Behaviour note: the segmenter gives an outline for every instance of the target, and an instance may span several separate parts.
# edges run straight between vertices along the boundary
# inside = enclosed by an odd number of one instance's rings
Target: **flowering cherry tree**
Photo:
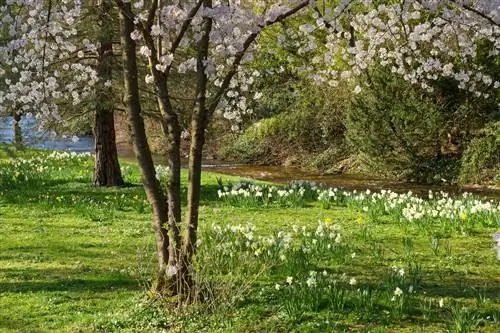
[[[72,118],[76,112],[81,116],[87,112],[81,109],[96,109],[95,129],[96,147],[96,185],[122,185],[122,181],[116,151],[111,96],[111,85],[110,58],[112,54],[111,42],[109,34],[109,17],[113,4],[105,0],[95,2],[99,15],[98,19],[101,29],[99,36],[85,28],[86,22],[92,16],[89,5],[85,8],[80,1],[57,1],[7,0],[4,5],[0,3],[0,32],[4,37],[0,44],[0,61],[3,65],[0,69],[0,113],[12,112],[18,116],[22,114],[32,115],[36,117],[40,126],[45,127],[53,121],[64,126],[68,111],[72,109]]]
[[[243,4],[239,1],[224,3],[218,1],[202,0],[162,6],[161,2],[153,1],[146,8],[143,1],[132,3],[116,0],[116,4],[120,9],[125,77],[125,91],[129,117],[134,138],[134,144],[143,176],[146,192],[153,208],[159,266],[156,290],[162,294],[166,289],[179,294],[185,299],[193,299],[192,260],[196,250],[201,174],[202,152],[206,127],[210,118],[219,105],[223,96],[231,86],[235,86],[234,80],[252,45],[262,30],[275,23],[284,20],[305,8],[310,1],[300,1],[289,7],[277,4],[259,12],[251,3]],[[157,92],[158,106],[162,116],[162,124],[167,140],[167,148],[170,171],[167,198],[165,198],[160,185],[154,174],[154,167],[145,134],[139,99],[136,51],[148,60],[150,72],[143,80],[154,85]],[[180,141],[181,131],[177,110],[173,109],[169,89],[172,69],[179,72],[196,71],[196,92],[194,109],[192,113],[189,170],[188,202],[184,231],[181,235],[180,168]],[[176,56],[191,48],[196,50],[194,55],[178,62]]]
[[[96,56],[96,46],[87,39],[80,40],[76,38],[78,32],[74,25],[81,13],[81,6],[78,2],[62,1],[46,6],[44,1],[9,1],[4,6],[0,5],[1,20],[0,25],[2,32],[8,36],[0,47],[0,60],[2,64],[0,71],[0,77],[4,83],[0,92],[0,112],[12,107],[24,113],[31,113],[43,121],[61,118],[59,105],[63,102],[77,106],[92,93],[98,78],[94,69],[86,60],[89,55]],[[65,85],[62,84],[63,79],[69,77],[73,79]]]
[[[358,76],[373,64],[377,63],[400,75],[406,80],[425,89],[432,91],[432,82],[441,77],[449,77],[455,79],[460,89],[466,89],[479,95],[489,86],[499,87],[500,82],[488,75],[481,66],[474,64],[474,60],[478,53],[479,41],[488,45],[490,58],[498,57],[500,29],[499,1],[419,1],[408,0],[397,2],[393,5],[370,6],[359,9],[357,14],[350,14],[349,9],[353,7],[354,1],[344,1],[332,11],[326,10],[316,16],[316,24],[301,26],[298,33],[306,36],[314,29],[326,31],[323,59],[313,58],[312,64],[332,64],[316,73],[315,79],[335,85],[338,80]],[[335,19],[342,11],[350,18],[347,28]],[[339,69],[339,63],[345,64],[348,70],[332,71],[332,65]],[[303,47],[301,51],[306,53],[317,45],[310,41],[309,47]],[[342,40],[339,35],[349,39],[349,44]],[[356,87],[355,94],[363,87]]]
[[[493,60],[499,54],[499,0],[418,0],[380,1],[358,0],[322,1],[305,0],[261,1],[227,0],[112,0],[120,13],[125,103],[146,193],[152,206],[158,259],[157,293],[178,293],[184,301],[196,298],[192,273],[192,264],[196,251],[200,193],[202,153],[207,125],[216,110],[221,110],[227,119],[237,119],[249,111],[249,100],[260,96],[249,93],[252,83],[260,73],[246,67],[259,49],[259,34],[286,20],[295,20],[276,39],[280,47],[295,46],[298,51],[289,59],[297,64],[297,71],[314,81],[336,86],[341,80],[352,80],[374,64],[384,66],[414,84],[432,91],[432,82],[443,76],[453,78],[459,87],[483,96],[485,90],[499,88],[498,78],[492,77],[474,61],[480,42]],[[43,6],[43,1],[10,1],[1,10],[3,14],[1,29],[11,30],[16,19],[9,11],[16,9],[29,13],[22,29],[12,28],[14,36],[19,31],[24,33],[0,49],[0,59],[7,64],[0,75],[4,79],[7,71],[19,76],[19,87],[8,82],[0,94],[0,107],[22,100],[20,107],[29,109],[36,105],[41,117],[57,117],[57,100],[64,98],[77,104],[98,81],[94,71],[81,60],[59,69],[57,55],[83,60],[88,52],[96,53],[96,45],[84,39],[81,47],[72,42],[76,32],[73,25],[81,13],[79,1],[62,1],[48,9]],[[169,170],[167,192],[163,192],[160,182],[155,176],[155,169],[144,127],[139,87],[139,80],[149,84],[155,92],[165,138]],[[182,225],[180,174],[181,112],[173,106],[172,87],[176,84],[175,75],[189,75],[194,78],[194,93],[191,113],[188,198],[187,211]],[[58,79],[64,72],[75,78],[75,85],[61,87]],[[148,62],[148,73],[141,77],[137,63],[143,59]],[[75,90],[79,83],[88,83],[80,93]],[[353,92],[358,94],[364,87],[356,85]],[[21,52],[22,56],[12,56],[12,52]],[[32,88],[28,82],[36,82]]]

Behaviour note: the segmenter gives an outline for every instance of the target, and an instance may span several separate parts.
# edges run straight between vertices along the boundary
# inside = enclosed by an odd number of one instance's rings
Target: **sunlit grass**
[[[31,167],[23,168],[23,179],[8,160],[17,157],[28,159],[41,154],[35,151],[18,152],[1,145],[0,214],[0,332],[93,332],[98,331],[141,332],[178,331],[200,332],[338,332],[344,331],[403,332],[494,332],[499,330],[499,268],[490,235],[498,230],[498,214],[493,214],[497,222],[475,223],[468,228],[444,228],[444,223],[406,223],[392,214],[381,214],[363,210],[364,205],[322,204],[318,198],[264,205],[256,201],[225,201],[219,198],[220,185],[239,182],[239,178],[203,173],[203,192],[200,212],[201,244],[196,260],[200,293],[205,296],[201,305],[178,310],[170,301],[153,301],[144,297],[154,272],[154,249],[149,207],[144,194],[136,165],[131,162],[123,163],[127,187],[116,189],[97,189],[91,185],[93,164],[91,159],[39,162],[49,168],[39,173]],[[321,224],[325,228],[338,228],[330,237],[316,232]],[[292,235],[288,246],[283,241],[286,233]],[[251,240],[248,239],[248,225],[253,225]],[[183,185],[187,177],[183,170]]]

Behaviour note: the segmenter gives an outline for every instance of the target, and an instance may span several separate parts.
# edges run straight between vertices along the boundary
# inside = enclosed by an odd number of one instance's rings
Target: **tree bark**
[[[20,122],[21,120],[21,114],[22,113],[14,111],[16,112],[13,112],[13,117],[14,137],[14,146],[17,148],[22,148],[23,144],[22,139],[22,130]]]
[[[192,267],[192,258],[196,251],[197,236],[201,183],[202,152],[205,141],[205,132],[208,122],[208,113],[206,97],[208,79],[205,70],[205,66],[208,55],[210,32],[212,28],[212,18],[205,16],[202,23],[202,36],[197,45],[198,52],[197,61],[197,76],[196,103],[191,122],[191,139],[189,160],[188,181],[188,196],[186,222],[186,230],[184,236],[180,274],[181,292],[186,298],[191,299],[196,297],[193,293],[193,280],[191,275]],[[212,0],[205,0],[203,5],[208,8],[212,6]]]
[[[178,267],[178,260],[181,248],[180,221],[181,223],[181,185],[180,174],[181,170],[180,147],[180,136],[181,132],[178,118],[166,115],[163,119],[162,125],[164,133],[167,138],[167,155],[169,170],[169,182],[167,191],[168,203],[168,219],[169,229],[172,230],[172,242],[170,250],[171,255],[169,265]],[[164,101],[159,101],[160,109],[164,108]]]
[[[181,211],[181,185],[180,178],[181,164],[180,153],[181,129],[177,113],[174,110],[170,100],[167,79],[168,74],[157,69],[162,52],[160,42],[155,43],[150,31],[154,16],[157,8],[161,5],[161,1],[157,0],[157,2],[153,2],[148,15],[149,19],[146,26],[139,25],[146,44],[151,51],[151,53],[148,57],[150,71],[153,76],[157,92],[157,101],[159,110],[162,116],[161,123],[162,129],[166,139],[167,153],[169,172],[167,192],[168,208],[168,222],[171,235],[169,265],[177,268],[181,250],[181,237],[180,233]],[[129,17],[134,17],[134,14],[121,6],[122,11]]]
[[[114,119],[114,115],[112,111],[105,111],[97,110],[95,117],[95,127],[94,131],[95,145],[95,167],[94,184],[97,186],[122,186],[124,183],[121,173],[120,166],[118,160],[115,138]]]
[[[100,33],[99,39],[100,45],[98,52],[99,54],[97,70],[102,83],[98,90],[96,98],[96,109],[94,129],[95,149],[95,165],[94,184],[97,186],[121,186],[124,184],[117,155],[115,128],[114,121],[114,113],[113,94],[111,86],[106,86],[106,82],[112,80],[112,71],[113,51],[112,47],[113,29],[113,25],[110,19],[112,4],[107,0],[99,0],[98,4],[100,13],[99,15]]]
[[[134,147],[134,151],[140,167],[144,188],[153,211],[153,227],[155,234],[158,264],[157,282],[155,288],[157,293],[164,294],[172,284],[169,278],[169,238],[167,226],[168,216],[168,207],[165,196],[162,191],[160,184],[156,177],[151,151],[147,139],[140,105],[137,64],[136,51],[136,43],[130,36],[134,29],[134,23],[131,17],[125,14],[124,11],[120,10],[120,21],[123,64],[124,80],[124,88],[125,94],[124,101],[126,105],[128,117],[132,132]],[[123,5],[126,11],[130,12],[130,3],[124,3]]]

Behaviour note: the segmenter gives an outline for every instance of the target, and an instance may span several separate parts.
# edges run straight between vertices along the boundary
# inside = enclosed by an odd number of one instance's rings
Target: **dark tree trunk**
[[[113,29],[113,25],[110,18],[112,6],[109,0],[99,0],[100,12],[99,18],[100,30],[100,42],[98,64],[98,73],[102,83],[98,90],[97,95],[94,131],[95,145],[95,167],[94,184],[97,186],[120,186],[124,184],[118,159],[114,120],[114,111],[112,87],[105,84],[108,81],[112,81],[112,71],[113,51],[112,47]]]
[[[124,13],[130,12],[130,3],[123,3],[124,9],[120,11],[121,42],[123,50],[124,92],[124,101],[126,105],[128,117],[132,132],[134,147],[134,151],[140,167],[144,188],[153,211],[153,226],[155,233],[158,263],[158,271],[156,287],[157,292],[163,294],[167,289],[170,280],[168,274],[169,252],[169,240],[168,231],[166,227],[168,219],[168,206],[159,182],[156,178],[152,156],[145,132],[144,121],[141,115],[141,108],[139,96],[139,92],[136,50],[136,43],[130,36],[134,29],[134,24],[131,18]]]
[[[188,299],[197,297],[193,294],[193,280],[191,274],[192,257],[196,251],[201,182],[202,153],[205,140],[205,132],[208,122],[208,113],[206,97],[208,79],[205,69],[205,64],[208,57],[209,40],[210,32],[212,28],[212,20],[209,16],[203,18],[202,36],[198,43],[197,72],[196,104],[191,123],[191,139],[189,160],[188,181],[188,197],[186,221],[186,230],[183,243],[181,266],[180,270],[181,292]],[[203,5],[208,8],[212,6],[212,0],[205,0]]]
[[[181,162],[180,155],[181,129],[177,113],[174,110],[170,100],[169,92],[167,82],[167,74],[156,69],[161,55],[161,50],[155,47],[162,47],[160,42],[155,43],[150,33],[150,28],[144,28],[142,32],[146,44],[151,51],[151,55],[148,57],[150,70],[154,78],[155,84],[157,88],[157,99],[158,107],[162,117],[161,122],[162,129],[166,139],[167,157],[169,170],[167,194],[168,206],[168,223],[170,232],[170,249],[169,266],[178,268],[178,264],[181,251],[181,235],[180,231],[181,213],[181,184],[180,180]],[[150,11],[150,13],[154,13],[157,6],[160,6],[160,1],[156,1]],[[175,294],[179,289],[179,283],[176,283]],[[179,280],[177,275],[172,278]],[[126,9],[125,12],[132,16]]]
[[[95,118],[95,127],[94,131],[95,145],[95,167],[94,184],[97,186],[122,186],[124,183],[121,173],[120,166],[118,160],[115,138],[114,119],[114,115],[112,111],[105,111],[97,110]]]
[[[20,122],[21,120],[21,113],[19,112],[13,112],[13,117],[14,137],[14,141],[13,142],[15,147],[20,148],[22,148],[23,144],[22,139],[22,130]]]

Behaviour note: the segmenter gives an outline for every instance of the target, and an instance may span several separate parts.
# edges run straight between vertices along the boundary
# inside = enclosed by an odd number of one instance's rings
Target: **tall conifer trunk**
[[[113,5],[109,0],[98,0],[99,7],[100,41],[98,64],[97,70],[101,80],[101,86],[98,88],[97,97],[94,129],[95,147],[95,167],[94,184],[97,186],[120,186],[124,184],[119,164],[117,151],[114,118],[114,111],[112,87],[107,85],[106,82],[111,82],[112,78],[112,71],[113,51],[112,46],[113,26],[111,18]]]

